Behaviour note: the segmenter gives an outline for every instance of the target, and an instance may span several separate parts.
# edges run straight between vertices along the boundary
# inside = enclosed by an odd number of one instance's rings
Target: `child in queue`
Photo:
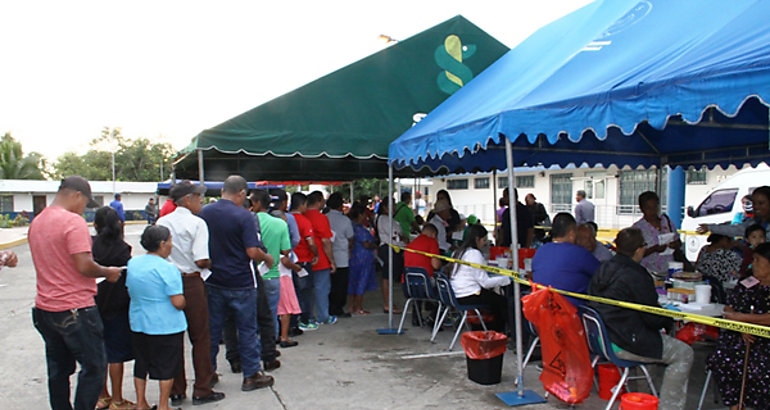
[[[151,225],[146,228],[141,237],[141,245],[147,250],[147,254],[132,258],[128,263],[126,278],[126,284],[130,296],[129,319],[132,332],[135,357],[134,378],[137,395],[136,409],[143,410],[151,408],[146,399],[146,379],[148,374],[151,379],[159,380],[160,392],[158,410],[169,410],[169,398],[174,377],[182,364],[183,346],[183,337],[187,324],[183,311],[185,303],[181,273],[175,266],[166,260],[172,249],[171,233],[165,226]]]
[[[748,227],[744,237],[746,242],[743,248],[743,260],[740,271],[741,278],[751,275],[751,269],[754,250],[760,245],[766,242],[766,229],[759,224],[755,224]]]

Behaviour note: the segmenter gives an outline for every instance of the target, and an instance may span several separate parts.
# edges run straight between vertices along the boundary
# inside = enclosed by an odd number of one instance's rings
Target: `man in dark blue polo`
[[[260,366],[260,346],[257,323],[257,282],[251,263],[252,259],[258,263],[265,261],[269,268],[273,266],[273,258],[258,248],[256,230],[250,212],[242,207],[248,193],[247,182],[242,176],[232,175],[225,180],[221,193],[221,200],[202,209],[199,215],[206,221],[210,235],[209,248],[212,274],[206,280],[209,307],[212,363],[216,371],[216,359],[225,318],[230,312],[234,316],[239,337],[239,348],[244,377],[241,390],[248,391],[273,385],[273,378],[263,373]]]

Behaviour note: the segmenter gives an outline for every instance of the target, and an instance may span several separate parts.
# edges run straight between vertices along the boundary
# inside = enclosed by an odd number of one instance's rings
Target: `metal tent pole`
[[[388,291],[389,298],[388,303],[388,328],[382,329],[377,329],[378,334],[399,334],[397,329],[393,327],[393,265],[393,247],[388,246],[388,285],[390,288]],[[388,173],[388,196],[387,200],[388,210],[388,215],[391,233],[388,240],[388,245],[392,243],[393,234],[392,229],[393,224],[391,223],[393,216],[393,169],[392,164],[389,164]]]
[[[204,170],[203,157],[203,153],[201,149],[197,149],[198,167],[199,180],[200,184],[204,184]]]
[[[350,203],[352,207],[352,205],[354,201],[354,181],[353,179],[350,183]]]
[[[523,370],[522,366],[523,362],[522,324],[521,317],[521,292],[519,283],[514,281],[514,303],[515,325],[516,349],[516,360],[518,372],[517,377],[517,391],[513,392],[498,393],[497,396],[503,401],[510,406],[514,406],[545,402],[545,400],[532,390],[524,390]],[[513,158],[512,143],[504,136],[505,142],[509,197],[509,212],[511,231],[511,245],[513,265],[513,270],[519,270],[518,240],[517,223],[516,215],[517,201],[515,197],[514,163]]]

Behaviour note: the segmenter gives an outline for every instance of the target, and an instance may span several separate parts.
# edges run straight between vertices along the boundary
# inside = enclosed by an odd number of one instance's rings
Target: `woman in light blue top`
[[[134,377],[137,395],[136,409],[151,409],[145,396],[147,374],[152,379],[159,380],[160,390],[158,409],[163,410],[169,409],[169,397],[174,377],[182,364],[183,346],[183,335],[187,325],[183,310],[185,303],[181,274],[175,266],[166,260],[172,249],[171,234],[166,227],[158,225],[147,226],[141,237],[141,244],[147,250],[148,254],[132,258],[128,263],[126,283],[131,300],[129,310],[129,321],[132,332],[136,359],[134,369]]]

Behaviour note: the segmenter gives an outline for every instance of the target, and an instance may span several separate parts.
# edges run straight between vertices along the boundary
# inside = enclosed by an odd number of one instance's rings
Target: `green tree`
[[[105,127],[102,131],[100,136],[92,140],[90,144],[91,148],[85,155],[80,156],[75,153],[70,152],[60,156],[54,167],[57,176],[80,175],[89,180],[112,180],[112,156],[114,151],[115,171],[116,179],[122,181],[157,181],[166,178],[170,173],[173,154],[173,148],[168,143],[154,143],[146,138],[131,139],[123,136],[120,128],[113,128]]]
[[[41,154],[33,152],[26,156],[23,153],[22,144],[14,139],[10,133],[6,132],[0,141],[0,179],[45,179],[42,171],[44,164],[44,159]]]

